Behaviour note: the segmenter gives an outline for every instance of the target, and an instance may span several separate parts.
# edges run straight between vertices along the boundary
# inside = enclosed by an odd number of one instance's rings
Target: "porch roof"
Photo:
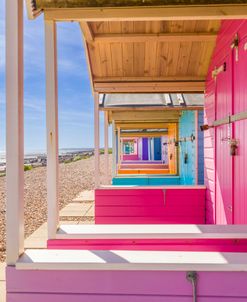
[[[191,108],[196,107],[204,107],[204,94],[158,94],[153,94],[101,94],[99,98],[99,106],[106,109],[109,108],[116,110],[121,107],[123,108],[130,107],[148,107],[153,106],[153,107],[157,106],[175,108],[173,107],[182,108],[188,106]]]
[[[98,93],[192,93],[204,92],[206,76],[220,26],[221,20],[226,19],[243,18],[247,13],[247,4],[245,0],[160,0],[43,0],[27,0],[29,16],[33,17],[40,12],[44,12],[46,21],[75,21],[79,22],[85,43],[85,48],[93,92]]]

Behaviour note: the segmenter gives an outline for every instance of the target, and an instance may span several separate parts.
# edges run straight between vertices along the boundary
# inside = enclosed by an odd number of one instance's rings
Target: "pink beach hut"
[[[7,0],[6,5],[7,106],[7,302],[71,301],[110,302],[144,302],[187,302],[191,301],[212,302],[245,301],[247,297],[247,211],[246,192],[247,148],[246,142],[247,94],[246,78],[247,62],[247,1],[194,0],[130,1],[27,0],[28,16],[33,19],[44,13],[45,27],[47,124],[47,157],[48,244],[46,248],[24,249],[23,156],[23,1]],[[205,94],[203,126],[205,163],[204,177],[205,185],[117,186],[101,186],[99,176],[99,99],[102,94],[113,94],[117,93],[177,94],[188,93]],[[63,225],[58,219],[58,140],[56,22],[78,22],[83,34],[95,101],[95,225]],[[179,110],[167,101],[166,106],[145,108],[145,112],[166,111],[197,110],[196,106],[190,108],[181,100]],[[109,112],[105,110],[105,134],[108,130]],[[177,156],[175,144],[171,144],[172,157]],[[134,105],[128,109],[139,113],[139,107]],[[105,135],[105,150],[108,150],[108,139]],[[113,122],[114,140],[117,131]],[[177,173],[175,165],[171,168]],[[105,158],[108,163],[108,151]],[[176,133],[174,125],[173,138]]]

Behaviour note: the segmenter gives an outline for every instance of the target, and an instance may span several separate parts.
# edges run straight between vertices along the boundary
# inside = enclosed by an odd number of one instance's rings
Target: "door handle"
[[[226,208],[228,208],[228,210],[232,212],[232,206],[230,205]]]

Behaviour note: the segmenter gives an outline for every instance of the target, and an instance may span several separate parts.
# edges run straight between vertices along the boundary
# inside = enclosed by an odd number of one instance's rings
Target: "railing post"
[[[7,265],[15,265],[19,256],[24,250],[24,145],[23,122],[23,1],[19,0],[6,0],[6,138],[7,186],[7,206],[6,204],[7,216],[6,226],[7,232]]]

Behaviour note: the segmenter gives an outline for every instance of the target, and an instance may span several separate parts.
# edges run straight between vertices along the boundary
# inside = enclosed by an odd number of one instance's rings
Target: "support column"
[[[23,1],[19,0],[6,0],[6,140],[7,184],[7,202],[6,206],[7,214],[6,226],[7,236],[7,265],[14,265],[19,257],[24,251],[24,153],[23,108]]]
[[[116,154],[116,134],[115,125],[115,121],[112,121],[112,176],[115,177],[116,175],[116,157],[117,159]]]
[[[109,182],[109,156],[108,139],[108,113],[106,110],[104,113],[104,145],[105,163],[105,179],[107,185]]]
[[[58,104],[57,81],[57,61],[56,28],[56,23],[53,21],[45,21],[45,41],[46,63],[46,117],[47,139],[47,192],[48,214],[48,239],[55,239],[59,222],[58,199],[58,186],[59,174],[58,151]]]
[[[198,150],[199,146],[198,142],[199,144],[198,135],[198,112],[199,111],[195,110],[195,185],[199,184],[198,183]]]
[[[117,128],[118,136],[118,151],[117,149],[118,153],[118,169],[120,168],[121,162],[121,140],[120,131],[120,127]]]
[[[95,151],[94,149],[95,161],[95,188],[99,187],[100,185],[100,159],[99,140],[100,135],[99,130],[99,97],[98,93],[95,93],[94,96],[94,143]]]

